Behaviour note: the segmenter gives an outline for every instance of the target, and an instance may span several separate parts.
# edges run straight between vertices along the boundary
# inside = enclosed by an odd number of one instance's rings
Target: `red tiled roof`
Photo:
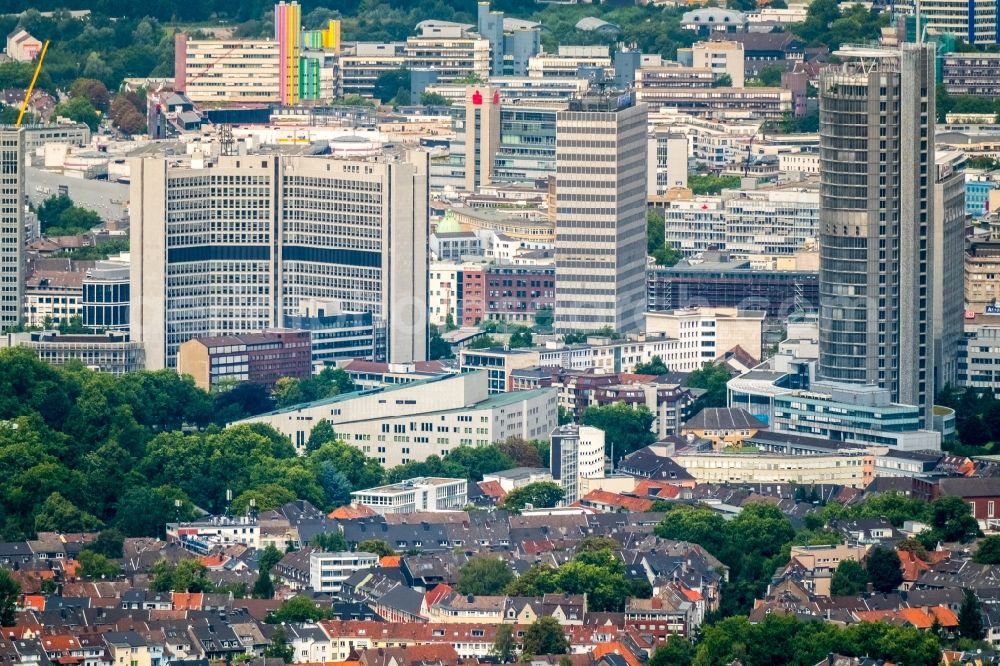
[[[336,520],[349,520],[373,516],[377,513],[369,507],[359,504],[357,505],[348,505],[336,508],[328,514],[328,518]]]
[[[680,488],[674,485],[661,481],[647,479],[643,479],[637,485],[631,494],[641,498],[649,498],[653,497],[661,499],[673,499],[679,496],[680,492]]]
[[[173,606],[173,610],[201,610],[203,606],[203,593],[186,593],[174,592],[172,596]]]
[[[442,583],[438,585],[431,590],[425,593],[425,601],[428,607],[432,606],[441,600],[445,596],[453,592],[453,588],[447,584]]]
[[[506,497],[507,493],[502,487],[499,481],[480,481],[478,485],[483,494],[496,500],[501,501]]]
[[[649,511],[654,503],[650,500],[634,497],[630,497],[607,491],[601,490],[594,490],[587,494],[580,500],[580,504],[584,506],[593,506],[599,504],[613,507],[619,509],[626,509],[630,511],[642,512]]]
[[[382,556],[379,561],[379,565],[383,568],[399,568],[401,563],[401,556],[397,555]]]
[[[603,643],[596,645],[593,650],[593,655],[597,660],[608,654],[617,654],[623,657],[630,666],[642,666],[642,662],[622,643],[618,641]]]

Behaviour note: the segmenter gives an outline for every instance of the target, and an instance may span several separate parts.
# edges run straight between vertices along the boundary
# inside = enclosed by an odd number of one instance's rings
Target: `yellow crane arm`
[[[15,127],[20,127],[34,88],[41,70],[42,65],[49,43],[48,39],[44,43],[39,56],[38,61],[31,80],[21,105],[19,114],[16,122]]]

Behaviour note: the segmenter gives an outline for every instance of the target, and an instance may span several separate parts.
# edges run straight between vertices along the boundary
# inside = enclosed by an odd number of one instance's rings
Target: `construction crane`
[[[17,120],[15,124],[15,129],[20,127],[36,83],[40,73],[43,61],[50,41],[46,40],[40,52],[38,59],[31,81],[28,87],[24,98],[22,102]]]

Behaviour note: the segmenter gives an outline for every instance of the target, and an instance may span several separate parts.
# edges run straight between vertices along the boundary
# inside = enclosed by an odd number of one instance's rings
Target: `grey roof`
[[[416,591],[404,585],[398,585],[387,593],[378,598],[377,602],[381,605],[400,610],[413,615],[419,615],[421,610],[423,599],[423,595]]]
[[[684,425],[684,429],[711,430],[758,430],[767,428],[768,426],[743,409],[737,408],[705,408],[689,419]]]
[[[995,477],[985,478],[971,478],[960,477],[956,478],[944,478],[939,481],[939,488],[942,495],[965,497],[985,497],[1000,496],[1000,478]]]

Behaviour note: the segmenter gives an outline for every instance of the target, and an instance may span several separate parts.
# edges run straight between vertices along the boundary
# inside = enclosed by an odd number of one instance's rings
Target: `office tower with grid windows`
[[[148,368],[175,367],[179,345],[194,337],[235,335],[284,326],[294,317],[297,324],[316,300],[340,311],[371,312],[386,343],[384,361],[400,363],[426,359],[427,243],[428,225],[427,154],[421,151],[387,150],[375,157],[345,159],[292,155],[221,156],[215,162],[196,157],[184,164],[159,158],[136,159],[132,164],[132,221],[131,334],[146,345]]]
[[[556,126],[556,286],[555,327],[557,332],[596,331],[609,327],[618,333],[641,330],[645,311],[647,144],[647,111],[645,105],[636,103],[634,93],[587,95],[571,101],[567,110],[558,112]]]
[[[822,73],[820,89],[820,346],[819,373],[825,380],[882,386],[890,391],[894,402],[921,407],[921,427],[931,427],[934,390],[934,264],[935,181],[934,134],[935,106],[934,45],[904,44],[899,49],[850,47],[837,51],[845,63]]]
[[[0,200],[0,331],[21,324],[25,280],[24,249],[25,230],[24,225],[24,131],[10,127],[0,128],[0,182],[3,194]]]

